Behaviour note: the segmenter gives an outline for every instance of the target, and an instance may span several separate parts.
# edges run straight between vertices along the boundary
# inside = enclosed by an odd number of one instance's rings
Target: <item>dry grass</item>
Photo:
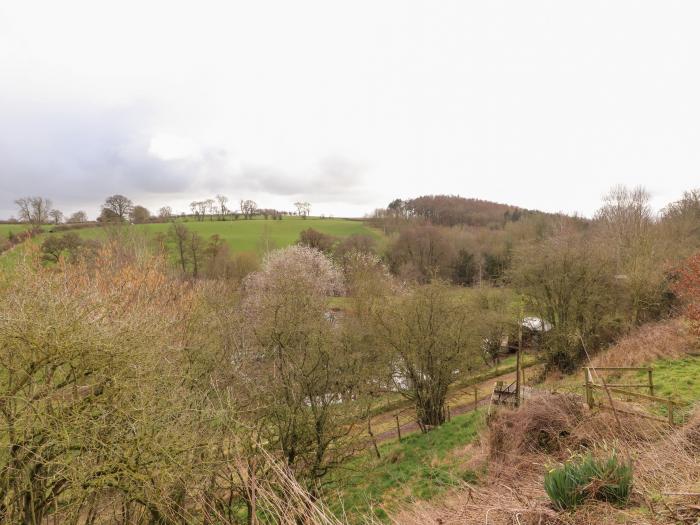
[[[605,367],[617,367],[638,366],[646,364],[658,359],[672,359],[681,357],[698,350],[696,340],[691,333],[686,321],[679,318],[665,321],[643,325],[624,337],[613,346],[595,356],[592,360],[592,366]]]
[[[543,395],[530,401],[518,411],[503,411],[495,416],[481,442],[480,460],[488,466],[488,476],[477,485],[469,485],[438,503],[422,503],[407,508],[393,518],[396,524],[438,524],[443,525],[471,523],[496,524],[552,524],[583,525],[623,523],[638,524],[696,523],[700,516],[697,506],[698,498],[673,494],[697,492],[700,487],[700,413],[696,413],[686,426],[672,429],[664,425],[621,414],[618,421],[612,413],[588,410],[574,395]],[[634,494],[629,506],[621,508],[598,502],[584,505],[573,512],[555,512],[544,492],[543,479],[546,469],[578,452],[586,450],[605,452],[614,448],[634,465]],[[636,409],[628,404],[623,404],[626,410]]]

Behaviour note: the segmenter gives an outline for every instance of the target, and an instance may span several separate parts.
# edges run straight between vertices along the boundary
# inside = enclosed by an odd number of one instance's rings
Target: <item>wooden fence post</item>
[[[399,443],[402,439],[400,427],[398,414],[395,414],[395,418],[397,431]]]
[[[478,410],[478,389],[475,385],[474,390],[474,409],[475,411]]]
[[[447,420],[448,422],[451,421],[451,413],[450,406],[448,403],[447,408]]]
[[[652,370],[651,367],[648,371],[648,378],[650,394],[652,397],[654,394],[654,388],[652,376]]]
[[[518,344],[518,350],[516,356],[516,407],[520,405],[521,387],[521,354],[523,341],[522,326],[523,321],[522,320],[523,315],[522,306],[519,315],[519,321]]]
[[[373,444],[374,450],[377,458],[381,460],[381,455],[378,447],[377,442],[371,427],[371,416],[368,416],[367,422],[368,426],[368,432]]]
[[[589,409],[593,409],[593,398],[590,377],[590,368],[584,368],[585,380],[585,387],[586,401],[589,407]]]

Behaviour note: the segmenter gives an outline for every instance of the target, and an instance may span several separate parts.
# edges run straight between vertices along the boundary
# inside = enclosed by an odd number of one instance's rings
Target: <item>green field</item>
[[[250,220],[243,219],[224,221],[213,220],[195,221],[184,221],[187,227],[206,239],[216,234],[228,243],[233,253],[254,251],[264,248],[280,248],[293,244],[298,240],[300,232],[308,228],[312,228],[327,234],[342,238],[355,234],[368,235],[376,239],[380,247],[383,240],[382,236],[377,230],[370,228],[363,220],[343,219],[331,219],[287,217],[280,221],[269,219],[257,218]],[[149,235],[166,234],[171,227],[171,223],[153,223],[147,224],[125,226],[134,230],[145,232]],[[107,236],[105,230],[102,226],[82,229],[70,230],[78,233],[82,238],[103,239]],[[0,268],[12,265],[12,260],[19,256],[22,245],[8,254],[0,255]],[[15,224],[0,224],[0,236],[7,236],[10,231],[19,232],[27,228],[23,225]],[[38,236],[33,242],[39,242],[50,235],[60,235],[67,232],[50,233],[51,226],[44,226],[45,233]]]
[[[684,358],[672,360],[668,359],[657,360],[652,363],[653,369],[653,378],[655,389],[655,395],[666,398],[670,398],[682,404],[676,411],[676,421],[683,420],[689,416],[693,409],[694,405],[700,398],[700,356],[689,356]],[[663,415],[667,415],[667,408],[663,405],[657,404],[652,407],[652,410]],[[646,377],[642,372],[636,376],[639,382],[645,381]]]
[[[10,232],[17,234],[29,228],[23,224],[0,224],[0,238],[7,238]]]
[[[214,235],[218,235],[229,244],[233,252],[256,251],[264,240],[268,241],[274,247],[285,247],[297,241],[301,231],[308,228],[312,228],[327,234],[339,237],[345,237],[355,234],[369,235],[379,240],[379,235],[376,231],[369,228],[363,221],[346,219],[291,218],[287,217],[282,220],[262,219],[227,221],[210,220],[185,222],[188,228],[199,234],[206,239]],[[168,222],[129,226],[137,230],[145,231],[149,234],[166,233],[172,227]],[[81,236],[88,238],[100,238],[104,236],[104,231],[101,227],[76,230]]]

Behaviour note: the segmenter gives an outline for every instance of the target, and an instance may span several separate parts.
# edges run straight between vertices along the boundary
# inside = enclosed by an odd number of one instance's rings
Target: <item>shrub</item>
[[[534,453],[561,454],[569,448],[577,446],[576,440],[571,438],[574,429],[580,428],[584,415],[584,409],[580,398],[574,395],[560,394],[540,394],[523,405],[519,410],[498,412],[490,421],[488,442],[490,460],[508,461],[512,465],[512,458]],[[515,433],[512,429],[519,429]]]
[[[675,275],[675,281],[672,286],[673,292],[681,299],[683,306],[683,313],[685,317],[691,321],[696,335],[700,335],[700,252],[686,259],[676,270]]]
[[[620,461],[614,452],[609,458],[596,458],[589,454],[571,459],[561,467],[552,469],[545,475],[544,484],[546,492],[553,503],[559,510],[574,508],[582,503],[587,499],[595,499],[614,504],[625,504],[629,497],[633,479],[631,466]]]

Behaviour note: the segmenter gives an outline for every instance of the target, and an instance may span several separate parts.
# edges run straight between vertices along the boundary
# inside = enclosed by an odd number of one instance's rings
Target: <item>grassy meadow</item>
[[[315,229],[326,234],[342,238],[355,234],[369,235],[379,240],[379,232],[369,228],[362,220],[342,219],[330,219],[286,217],[282,221],[262,218],[220,221],[207,219],[202,221],[184,221],[189,229],[207,239],[213,235],[217,235],[229,244],[232,251],[237,252],[254,251],[260,247],[262,242],[269,242],[272,247],[284,247],[296,242],[301,231],[310,228]],[[136,229],[143,231],[150,235],[166,234],[171,226],[171,223],[151,223],[132,226]],[[104,230],[100,227],[76,230],[82,237],[99,239],[104,237]]]
[[[28,229],[27,225],[23,224],[0,224],[0,238],[7,238],[11,232],[16,234]]]
[[[385,238],[378,230],[370,228],[363,220],[335,218],[322,219],[312,217],[305,219],[297,217],[285,217],[282,221],[260,218],[219,221],[206,219],[202,221],[190,220],[183,221],[189,229],[207,239],[214,235],[218,235],[223,240],[228,243],[233,253],[250,252],[266,249],[285,247],[296,242],[301,231],[311,228],[332,236],[343,238],[356,234],[372,236],[376,240],[380,249]],[[101,240],[106,238],[106,230],[99,226],[51,233],[51,225],[46,225],[43,233],[31,241],[38,244],[49,235],[61,235],[69,231],[74,232],[84,238]],[[168,233],[172,223],[149,223],[129,226],[137,231],[145,232],[149,236]],[[26,246],[20,245],[8,253],[0,254],[0,269],[10,267]],[[11,232],[18,233],[26,229],[24,224],[0,224],[0,237],[6,237]]]

